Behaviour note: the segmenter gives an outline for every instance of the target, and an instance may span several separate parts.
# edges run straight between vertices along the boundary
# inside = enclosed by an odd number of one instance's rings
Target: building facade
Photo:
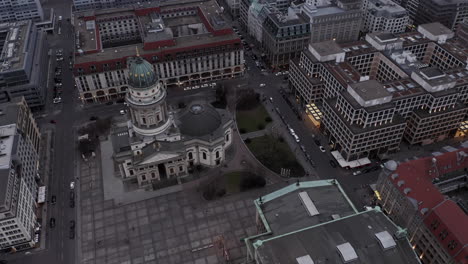
[[[31,19],[37,21],[41,21],[44,17],[44,13],[41,4],[39,0],[5,0],[0,3],[0,23],[18,21]]]
[[[409,24],[409,17],[408,12],[402,7],[391,0],[363,0],[363,13],[364,11],[363,27],[362,32],[380,32],[401,33],[405,32],[406,29]]]
[[[0,25],[0,40],[2,44],[2,51],[0,57],[1,66],[0,67],[0,102],[7,102],[12,98],[24,96],[28,104],[33,110],[42,108],[44,106],[47,94],[47,74],[44,74],[44,69],[48,69],[48,46],[46,40],[46,33],[37,29],[31,20],[8,23]]]
[[[298,56],[308,44],[310,39],[310,25],[306,18],[301,14],[290,10],[288,14],[284,15],[280,13],[270,12],[266,17],[263,23],[262,42],[261,46],[265,56],[265,60],[273,69],[284,65],[288,65],[290,60]]]
[[[458,24],[462,22],[464,18],[468,17],[468,2],[464,0],[455,0],[451,1],[443,0],[404,0],[402,4],[408,11],[411,19],[415,25],[418,25],[426,23],[439,22],[451,29],[456,31]]]
[[[366,41],[353,42],[341,45],[334,42],[312,43],[307,51],[303,52],[299,58],[291,62],[290,79],[290,86],[298,101],[315,124],[319,126],[329,138],[329,142],[338,155],[346,161],[351,161],[363,158],[371,158],[383,155],[387,152],[397,151],[402,139],[412,144],[427,144],[454,136],[465,118],[467,111],[467,84],[468,72],[465,56],[452,52],[453,48],[452,41],[453,33],[439,23],[420,25],[418,32],[407,33],[397,36],[390,33],[371,33],[366,36]]]
[[[162,3],[160,7],[142,6],[135,6],[131,9],[108,9],[104,10],[74,13],[74,21],[76,32],[76,49],[74,69],[75,82],[82,101],[86,103],[90,102],[101,102],[125,96],[128,86],[127,82],[129,78],[126,59],[136,54],[136,49],[140,51],[140,56],[153,64],[161,80],[165,82],[169,90],[173,88],[198,85],[202,83],[241,76],[244,72],[244,56],[241,41],[224,19],[217,4],[212,0],[186,3],[176,2]],[[185,21],[191,22],[186,25]]]
[[[400,163],[393,161],[387,162],[377,182],[378,203],[395,223],[407,229],[409,233],[410,242],[423,263],[432,263],[436,264],[449,263],[466,263],[468,256],[468,234],[465,229],[468,217],[456,201],[447,198],[445,190],[456,190],[460,184],[467,184],[463,180],[468,164],[467,148],[454,149],[448,147],[446,152],[436,152],[431,156]],[[456,178],[462,175],[461,180]]]
[[[180,183],[180,178],[187,176],[192,167],[198,165],[213,167],[223,164],[225,160],[225,150],[232,144],[233,122],[227,110],[215,109],[206,102],[194,101],[184,109],[170,111],[166,101],[166,89],[155,72],[152,65],[141,57],[128,58],[129,79],[126,100],[129,110],[130,121],[118,125],[114,131],[112,137],[114,152],[114,159],[118,166],[123,181],[137,182],[140,188],[154,188],[153,184],[165,181],[176,181]]]
[[[35,215],[37,186],[35,180],[35,176],[37,172],[37,157],[34,148],[29,139],[20,133],[16,124],[2,125],[0,128],[2,138],[1,143],[0,174],[0,187],[2,191],[0,193],[0,250],[8,249],[15,250],[34,247],[34,233],[36,225],[36,217]]]

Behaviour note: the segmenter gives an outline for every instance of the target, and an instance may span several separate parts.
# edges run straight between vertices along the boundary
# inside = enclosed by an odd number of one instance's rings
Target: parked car
[[[293,134],[293,138],[294,137],[296,142],[299,143],[300,142],[300,138],[295,134]]]
[[[55,220],[56,222],[55,218],[51,217],[53,218],[50,218],[50,223],[49,221],[50,228],[54,228],[55,226]]]
[[[124,110],[120,110],[120,114],[123,115],[127,114],[126,113],[126,111]]]
[[[106,105],[113,105],[114,102],[113,101],[110,101],[106,102]]]
[[[70,189],[73,190],[74,190],[75,184],[74,180],[73,182],[72,180],[70,183]]]
[[[301,150],[305,153],[306,151],[306,149],[304,145],[300,145]]]
[[[329,163],[331,166],[331,167],[336,168],[337,166],[336,162],[334,160],[330,160]]]
[[[362,173],[359,169],[358,171],[353,172],[353,175],[356,176]]]
[[[316,139],[315,138],[314,143],[318,146],[322,145],[321,144],[320,140]]]
[[[74,200],[70,200],[69,203],[70,208],[74,208],[75,206],[75,201]]]
[[[57,196],[53,195],[51,197],[51,204],[55,204],[56,202],[56,197]]]
[[[99,118],[95,116],[91,116],[89,120],[92,121],[94,121],[98,119]]]
[[[324,153],[326,152],[326,150],[323,146],[319,146],[320,151]]]
[[[50,120],[51,125],[52,124],[56,124],[56,121],[54,120]]]
[[[263,83],[262,83],[258,86],[261,87],[265,87],[267,85]]]
[[[269,97],[269,101],[273,103],[273,98],[271,97]]]
[[[57,98],[53,98],[53,103],[56,104],[63,102],[62,101],[60,97],[55,97]]]
[[[75,199],[75,195],[74,191],[70,191],[70,200],[74,200]]]

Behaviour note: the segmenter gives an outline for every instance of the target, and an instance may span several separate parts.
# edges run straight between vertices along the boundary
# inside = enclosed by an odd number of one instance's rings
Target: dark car
[[[113,101],[108,101],[110,102],[106,102],[106,105],[113,105]]]
[[[332,167],[335,168],[337,167],[337,165],[335,161],[334,160],[330,160],[330,162],[329,162]]]
[[[91,116],[89,120],[92,121],[94,121],[98,119],[99,118],[95,116]]]
[[[52,124],[56,124],[56,121],[54,120],[50,120],[51,125]]]
[[[51,204],[55,204],[56,202],[56,196],[54,195],[52,195],[51,200]]]
[[[74,220],[70,220],[70,228],[75,228],[75,221]]]
[[[69,234],[69,238],[72,239],[74,239],[75,235],[75,230],[71,228],[70,229]]]
[[[314,143],[318,146],[322,145],[321,144],[320,140],[316,139],[315,138]]]
[[[74,208],[75,206],[75,201],[74,200],[70,200],[69,204],[70,208]]]
[[[74,200],[75,199],[75,195],[74,191],[70,191],[70,200]]]
[[[50,218],[50,223],[49,221],[50,228],[54,228],[55,226],[55,218]]]

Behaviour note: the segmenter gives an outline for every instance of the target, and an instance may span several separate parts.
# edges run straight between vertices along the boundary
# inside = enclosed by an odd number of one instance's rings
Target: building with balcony
[[[73,23],[75,27],[75,34],[76,46],[73,71],[76,85],[82,101],[86,103],[101,102],[125,96],[128,86],[128,72],[126,60],[130,57],[135,56],[137,48],[141,56],[154,65],[158,78],[164,82],[169,90],[178,87],[193,86],[207,82],[238,77],[244,74],[244,56],[241,41],[224,18],[220,8],[215,1],[210,0],[193,2],[179,1],[162,2],[155,6],[150,3],[130,6],[126,8],[115,8],[78,12],[73,13]]]
[[[409,24],[409,16],[407,10],[402,7],[391,0],[364,0],[362,8],[364,13],[363,26],[362,32],[378,32],[401,33],[405,32],[406,29]]]
[[[435,152],[430,156],[400,162],[390,161],[386,163],[376,185],[376,191],[378,203],[393,221],[408,231],[410,242],[423,263],[441,264],[446,263],[467,263],[468,255],[468,230],[466,226],[468,219],[466,212],[466,199],[457,200],[449,198],[449,192],[456,190],[462,190],[466,185],[468,162],[468,147],[455,148],[447,146],[440,151]]]
[[[244,240],[247,248],[247,262],[259,264],[288,263],[319,263],[323,262],[340,263],[356,262],[367,263],[421,263],[413,250],[403,229],[397,226],[377,208],[362,212],[358,212],[342,190],[340,184],[335,180],[322,180],[318,181],[299,182],[263,196],[255,200],[257,232]]]
[[[467,111],[468,70],[466,60],[466,54],[458,48],[453,32],[438,23],[419,25],[418,31],[397,35],[390,33],[368,33],[365,41],[341,44],[331,41],[311,44],[308,50],[303,52],[300,58],[292,61],[290,67],[290,86],[298,102],[309,115],[311,119],[326,134],[333,149],[332,153],[343,167],[355,166],[345,163],[364,158],[382,157],[388,152],[398,151],[401,140],[405,140],[411,144],[427,144],[455,136],[455,134],[465,120]]]
[[[225,160],[225,151],[232,144],[233,120],[229,113],[223,109],[217,109],[203,101],[193,101],[184,109],[177,111],[170,109],[166,102],[166,90],[163,83],[159,78],[152,65],[141,57],[128,58],[129,79],[126,100],[128,107],[130,120],[117,125],[112,134],[112,142],[114,153],[114,160],[118,166],[123,181],[137,182],[140,188],[153,188],[153,184],[168,181],[180,182],[180,178],[187,176],[190,168],[197,165],[209,167],[221,166]]]

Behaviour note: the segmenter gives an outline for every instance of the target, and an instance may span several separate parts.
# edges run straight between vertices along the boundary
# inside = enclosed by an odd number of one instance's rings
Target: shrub
[[[247,144],[250,144],[251,143],[251,139],[249,138],[247,138],[243,141]]]
[[[225,195],[226,194],[226,190],[224,189],[219,189],[221,190],[217,190],[216,195],[217,197],[221,197]]]
[[[266,180],[261,176],[250,174],[248,174],[241,179],[240,184],[240,190],[243,191],[255,188],[260,188],[265,186],[266,184]]]
[[[280,142],[284,142],[284,137],[283,136],[279,136],[278,141]]]
[[[242,134],[246,133],[246,129],[242,128],[241,129],[240,127],[239,132]]]
[[[269,116],[268,115],[265,119],[265,122],[269,123],[272,122],[272,118]]]
[[[259,129],[257,130],[261,130],[265,129],[265,125],[261,123],[259,124],[258,124],[257,128]]]

